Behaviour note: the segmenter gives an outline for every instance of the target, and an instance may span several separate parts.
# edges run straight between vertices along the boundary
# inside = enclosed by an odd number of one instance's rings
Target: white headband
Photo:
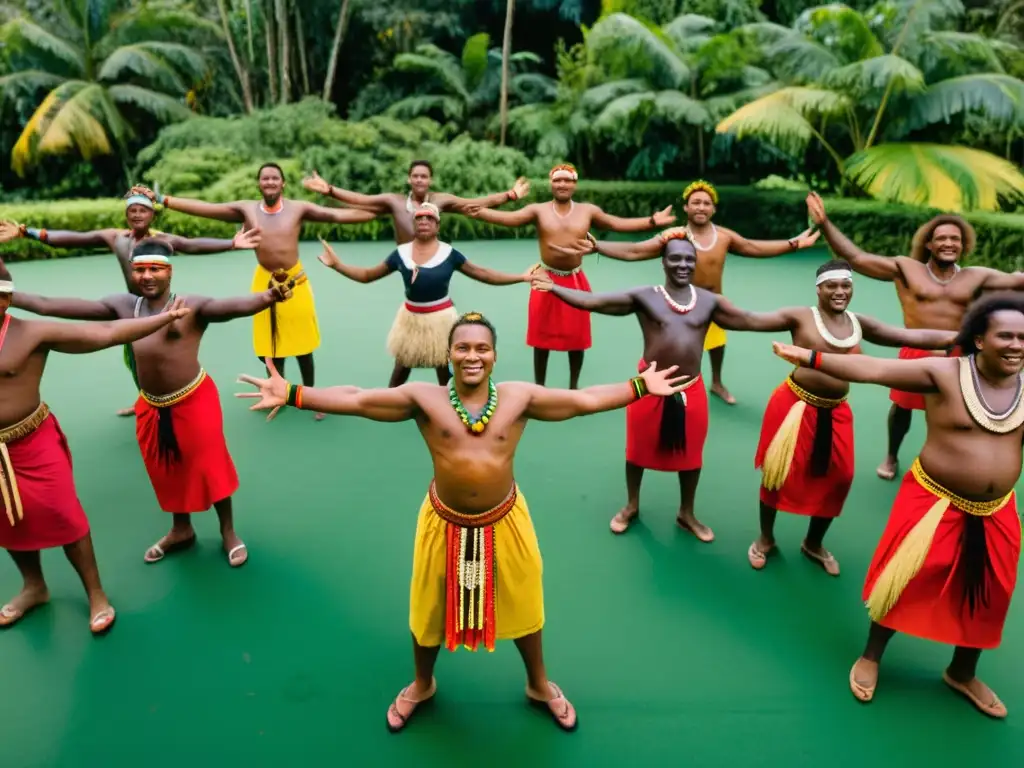
[[[134,194],[127,197],[125,200],[126,209],[132,205],[138,204],[150,209],[150,210],[154,210],[154,206],[152,201],[147,196],[139,194]]]
[[[0,293],[14,293],[14,282],[5,280],[0,280]]]
[[[573,181],[578,181],[578,174],[563,168],[555,171],[551,174],[550,179],[552,181],[562,179]]]
[[[157,264],[170,266],[170,260],[166,255],[160,254],[145,254],[141,255],[133,256],[131,260],[132,264]]]
[[[844,269],[836,269],[834,270],[826,271],[818,276],[816,280],[816,286],[828,281],[835,280],[852,280],[853,275],[852,271]]]

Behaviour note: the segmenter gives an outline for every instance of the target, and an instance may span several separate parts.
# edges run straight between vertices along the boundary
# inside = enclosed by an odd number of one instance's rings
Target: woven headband
[[[132,205],[139,204],[151,210],[154,210],[154,204],[147,196],[140,194],[132,194],[125,198],[125,203],[126,209]]]
[[[0,280],[0,293],[6,294],[10,294],[14,293],[14,282],[5,280]]]
[[[829,281],[836,280],[852,280],[853,274],[851,270],[841,269],[837,269],[824,272],[816,277],[816,286]]]
[[[131,262],[133,266],[158,266],[170,268],[171,266],[170,259],[166,256],[162,254],[146,254],[132,257]]]
[[[578,181],[578,174],[575,168],[570,165],[560,165],[553,168],[549,173],[549,179],[552,181],[562,179],[573,181]]]
[[[440,220],[440,212],[437,206],[431,203],[422,203],[414,214],[414,218],[424,216],[428,216],[433,218],[439,222]]]

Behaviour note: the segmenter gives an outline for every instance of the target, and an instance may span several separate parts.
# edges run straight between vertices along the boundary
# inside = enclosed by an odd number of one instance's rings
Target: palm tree
[[[202,80],[207,70],[205,59],[194,47],[180,42],[188,33],[220,34],[216,27],[186,11],[158,4],[139,5],[120,0],[81,0],[56,4],[58,11],[52,18],[34,20],[19,15],[0,27],[0,41],[12,72],[0,78],[0,99],[21,95],[40,100],[12,149],[11,166],[20,177],[44,155],[77,150],[83,158],[125,152],[133,132],[125,110],[138,108],[162,123],[189,118],[192,113],[187,104],[194,85]]]
[[[1024,82],[1006,73],[1000,58],[1013,47],[1008,43],[945,29],[964,10],[957,0],[893,2],[894,16],[869,19],[842,4],[807,9],[790,29],[771,24],[753,24],[744,30],[765,45],[769,66],[786,86],[738,109],[718,124],[717,131],[760,138],[796,157],[803,153],[813,139],[832,157],[841,176],[875,198],[951,210],[998,210],[1001,198],[1024,194],[1024,176],[1012,163],[984,150],[944,143],[913,141],[915,133],[927,128],[932,137],[954,118],[980,114],[992,130],[1019,130],[1024,124]]]

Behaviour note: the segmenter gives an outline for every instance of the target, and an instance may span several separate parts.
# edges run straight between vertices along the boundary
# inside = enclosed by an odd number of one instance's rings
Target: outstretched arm
[[[173,309],[149,317],[124,319],[101,323],[38,323],[36,333],[40,334],[39,343],[55,351],[70,354],[85,354],[136,341],[149,335],[189,313],[183,308],[180,298],[172,305]]]
[[[591,292],[565,288],[552,284],[549,290],[561,300],[575,308],[607,315],[622,316],[634,313],[636,309],[636,298],[633,292],[595,294]]]
[[[347,224],[364,223],[375,219],[377,215],[375,211],[352,208],[329,208],[309,203],[304,203],[304,209],[302,213],[303,220],[311,222]]]
[[[245,217],[245,202],[237,201],[226,203],[211,203],[187,198],[173,197],[167,195],[155,197],[155,201],[162,204],[167,210],[174,210],[194,216],[210,219],[231,222],[243,222]]]
[[[871,317],[858,314],[857,317],[860,323],[864,338],[868,341],[882,346],[897,347],[905,347],[929,350],[939,350],[954,347],[958,332],[927,329],[910,329],[892,326]]]
[[[194,254],[210,254],[236,250],[245,250],[258,247],[261,241],[261,233],[259,228],[254,228],[247,231],[242,229],[231,240],[208,238],[187,238],[175,235],[162,235],[163,239],[171,245],[177,253]]]
[[[481,207],[467,206],[462,212],[471,217],[492,224],[509,227],[518,227],[532,223],[536,220],[537,212],[537,204],[530,204],[520,209],[511,211],[497,211]]]
[[[3,221],[0,225],[0,243],[6,242],[23,237],[36,240],[57,248],[107,247],[112,249],[118,230],[114,229],[106,229],[84,232],[57,230],[48,230],[44,228],[33,228],[11,222]]]
[[[207,323],[225,322],[239,318],[252,316],[268,308],[275,303],[277,299],[273,290],[269,290],[263,292],[251,294],[246,296],[219,299],[209,298],[193,306],[193,310],[200,321]]]
[[[896,280],[900,275],[899,259],[870,254],[860,249],[845,236],[838,229],[827,217],[822,199],[817,194],[812,192],[808,196],[806,201],[810,217],[820,229],[830,247],[840,259],[846,260],[857,273],[877,280],[890,281]]]
[[[383,214],[393,214],[400,205],[404,205],[405,201],[400,195],[391,193],[372,195],[367,195],[350,191],[331,185],[314,171],[312,175],[303,180],[303,186],[307,189],[335,199],[348,205],[356,206],[378,215]]]
[[[788,240],[776,240],[768,241],[747,239],[733,231],[719,226],[718,232],[728,238],[728,252],[741,256],[757,258],[767,258],[779,256],[812,246],[820,237],[820,232],[811,233],[810,229]]]
[[[325,251],[318,256],[318,260],[323,264],[349,279],[362,283],[374,282],[387,276],[398,268],[399,259],[397,250],[392,252],[386,260],[375,266],[367,268],[350,265],[343,263],[332,248],[324,239],[320,237],[320,241]]]
[[[652,259],[659,257],[664,244],[660,234],[652,238],[637,242],[620,241],[616,242],[598,240],[594,241],[594,252],[616,260],[627,261],[640,261]]]
[[[94,301],[75,298],[51,298],[23,292],[14,292],[11,306],[43,316],[74,320],[89,321],[116,320],[119,316],[116,305],[117,297],[108,297],[99,301]]]
[[[590,205],[592,224],[599,229],[620,232],[641,232],[669,224],[675,220],[671,206],[646,218],[623,218],[606,213],[596,205]]]
[[[462,212],[466,207],[492,208],[506,203],[524,198],[529,192],[530,186],[528,180],[520,176],[510,190],[476,198],[466,199],[447,193],[435,195],[432,200],[442,211],[451,210]]]
[[[1024,272],[1009,273],[982,267],[971,267],[968,269],[980,271],[983,275],[983,280],[980,286],[980,291],[1011,291],[1024,290]]]
[[[765,313],[750,312],[739,308],[723,297],[718,295],[716,308],[712,314],[712,320],[721,327],[727,330],[761,332],[769,332],[792,331],[797,323],[796,308],[784,308],[773,312]]]
[[[865,355],[850,355],[814,352],[815,364],[811,364],[812,351],[790,345],[773,342],[773,350],[776,355],[795,365],[814,368],[832,377],[849,382],[874,384],[903,391],[922,393],[933,393],[939,390],[934,366],[939,362],[945,362],[945,358],[925,358],[913,360],[883,359]]]
[[[462,273],[472,279],[489,285],[502,286],[530,282],[531,278],[530,272],[519,275],[515,275],[486,268],[467,260],[458,268]]]

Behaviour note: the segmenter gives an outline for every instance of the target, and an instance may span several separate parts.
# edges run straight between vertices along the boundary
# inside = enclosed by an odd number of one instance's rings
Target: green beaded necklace
[[[462,421],[471,432],[478,435],[482,433],[496,410],[498,402],[498,393],[492,379],[488,379],[488,399],[479,417],[474,417],[470,415],[458,395],[455,387],[454,378],[449,384],[449,395],[451,404]]]

